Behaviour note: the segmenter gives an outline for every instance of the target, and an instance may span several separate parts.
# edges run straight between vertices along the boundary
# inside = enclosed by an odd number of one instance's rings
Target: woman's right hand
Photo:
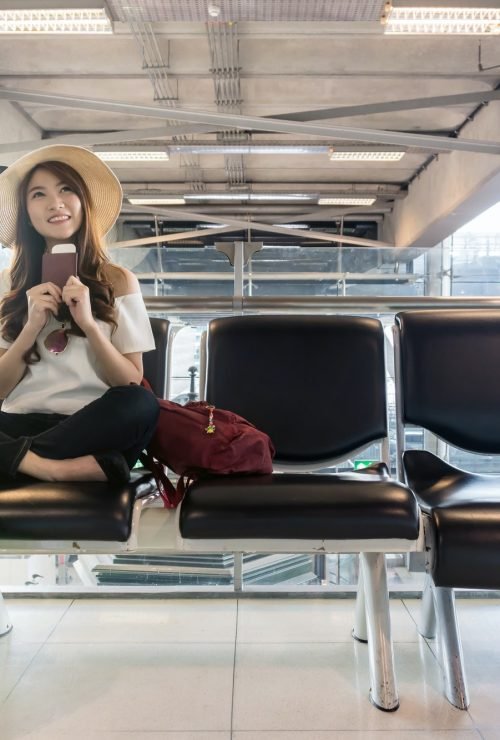
[[[38,333],[43,329],[50,317],[50,313],[57,316],[62,299],[62,291],[58,286],[51,282],[47,282],[33,287],[26,293],[28,301],[28,313],[26,325],[30,327]]]

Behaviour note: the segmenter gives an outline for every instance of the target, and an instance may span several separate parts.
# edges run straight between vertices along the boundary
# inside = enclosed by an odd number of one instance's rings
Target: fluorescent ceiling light
[[[358,206],[370,206],[375,202],[376,198],[337,197],[326,197],[318,199],[318,205],[342,205],[351,206],[349,205]]]
[[[250,193],[250,201],[260,201],[285,200],[294,201],[315,200],[317,196],[316,194],[298,193],[293,194],[285,193],[278,193],[274,194],[268,193]]]
[[[23,33],[48,34],[109,34],[113,32],[110,20],[104,8],[80,9],[65,8],[60,9],[24,10],[0,10],[0,34]]]
[[[313,200],[317,197],[315,194],[295,193],[243,193],[196,193],[184,195],[185,200],[216,200],[221,201],[236,200],[259,201],[308,201]]]
[[[306,230],[310,228],[307,224],[295,223],[282,223],[278,224],[274,224],[277,226],[292,229],[302,230],[306,229]]]
[[[126,162],[135,162],[148,161],[146,162],[160,161],[164,162],[169,160],[169,156],[167,150],[114,150],[112,151],[94,151],[95,154],[104,161],[113,162],[123,161]]]
[[[362,151],[339,151],[331,148],[329,155],[330,160],[335,161],[363,161],[370,162],[393,161],[399,161],[404,155],[406,151],[398,151],[394,150],[390,151],[370,151],[366,150]]]
[[[199,193],[197,194],[187,194],[184,196],[186,201],[189,200],[217,200],[221,201],[234,200],[249,200],[249,193]]]
[[[163,197],[154,198],[144,197],[129,197],[128,200],[130,204],[135,205],[149,205],[153,206],[168,205],[181,205],[185,204],[184,198],[178,197],[169,198]]]
[[[465,35],[492,34],[500,33],[500,10],[495,8],[439,7],[396,7],[389,10],[385,24],[385,33],[390,34],[461,34]]]
[[[187,152],[195,154],[265,154],[269,155],[298,154],[323,153],[327,148],[323,145],[276,145],[276,146],[252,144],[228,144],[198,145],[194,144],[192,145],[179,145],[171,147],[172,151],[176,151],[180,153]]]

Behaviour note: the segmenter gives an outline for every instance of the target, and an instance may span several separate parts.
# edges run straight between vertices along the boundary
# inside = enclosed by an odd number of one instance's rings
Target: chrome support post
[[[233,582],[233,587],[235,592],[243,592],[243,553],[239,552],[236,552],[232,554],[234,559]]]
[[[13,629],[13,625],[9,617],[6,605],[3,596],[0,591],[0,636],[7,634]]]
[[[361,553],[360,560],[362,565],[365,600],[369,658],[370,680],[371,684],[370,697],[375,706],[385,711],[394,711],[400,706],[396,687],[393,652],[391,633],[385,557],[383,553]]]
[[[360,560],[358,582],[355,610],[355,620],[352,632],[353,638],[360,642],[366,643],[368,640],[367,632],[366,613],[365,594],[364,590],[363,569],[360,555]]]
[[[421,635],[426,638],[431,639],[436,636],[436,613],[434,599],[434,587],[431,576],[427,573],[425,580],[422,596],[421,615],[418,628]]]
[[[463,667],[463,656],[462,647],[455,607],[455,599],[453,589],[434,586],[433,590],[436,613],[439,654],[439,658],[444,677],[444,687],[446,697],[450,703],[460,709],[466,709],[470,704],[465,674]]]

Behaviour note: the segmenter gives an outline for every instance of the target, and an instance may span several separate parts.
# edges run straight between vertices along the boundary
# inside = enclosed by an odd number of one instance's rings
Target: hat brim
[[[15,243],[19,201],[19,186],[27,174],[35,167],[49,161],[55,161],[67,164],[79,173],[88,187],[92,200],[94,216],[101,236],[107,234],[116,221],[121,209],[123,193],[119,180],[112,171],[96,154],[82,147],[66,145],[54,145],[40,148],[18,159],[0,175],[0,242],[8,247]]]

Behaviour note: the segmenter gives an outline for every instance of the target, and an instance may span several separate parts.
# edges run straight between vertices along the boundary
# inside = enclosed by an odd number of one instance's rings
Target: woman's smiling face
[[[70,242],[82,223],[82,208],[80,198],[70,187],[57,176],[40,166],[33,173],[28,184],[26,204],[28,214],[33,228],[45,239],[48,250],[58,243]]]

